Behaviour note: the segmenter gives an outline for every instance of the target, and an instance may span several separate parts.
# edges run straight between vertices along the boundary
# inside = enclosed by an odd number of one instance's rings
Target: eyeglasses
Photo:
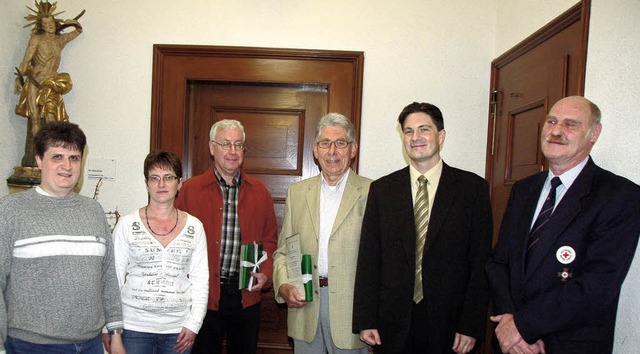
[[[173,175],[163,175],[165,176],[151,175],[153,176],[149,176],[148,180],[149,182],[158,183],[162,180],[166,183],[170,183],[179,179],[177,176]]]
[[[338,140],[334,141],[328,140],[323,140],[316,142],[317,146],[322,149],[329,149],[333,143],[335,145],[337,149],[343,149],[347,147],[347,146],[352,143],[344,140]]]
[[[232,146],[237,150],[244,150],[245,148],[245,144],[241,142],[237,142],[233,143],[229,142],[219,143],[215,141],[212,140],[212,142],[218,145],[224,150],[230,150]]]

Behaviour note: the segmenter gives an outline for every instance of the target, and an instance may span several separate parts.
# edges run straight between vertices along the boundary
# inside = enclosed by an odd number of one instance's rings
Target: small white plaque
[[[101,179],[108,181],[115,181],[116,171],[116,159],[100,158],[89,158],[87,162],[87,178],[90,180],[97,180]]]

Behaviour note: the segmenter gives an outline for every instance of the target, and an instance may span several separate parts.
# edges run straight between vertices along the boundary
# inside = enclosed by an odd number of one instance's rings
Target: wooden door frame
[[[197,80],[208,81],[280,83],[294,84],[315,83],[328,85],[329,89],[328,111],[341,113],[350,118],[355,126],[357,139],[359,139],[360,131],[364,53],[359,51],[338,51],[220,46],[179,45],[154,44],[153,49],[153,62],[151,112],[151,129],[150,150],[169,149],[182,158],[184,167],[188,170],[188,155],[184,157],[187,133],[186,124],[188,123],[186,109],[188,96],[186,92],[188,82]],[[258,65],[265,68],[258,74],[247,74],[241,71],[231,70],[229,72],[212,74],[211,66],[229,65],[240,62],[249,65]],[[303,63],[307,66],[340,67],[331,77],[322,77],[309,72],[301,74],[290,69],[290,64]],[[335,85],[342,80],[349,80],[353,83],[343,90],[344,85]],[[358,153],[351,165],[358,172]],[[297,76],[297,81],[290,81]]]
[[[491,66],[491,74],[489,99],[490,103],[489,107],[488,122],[486,155],[485,178],[491,187],[493,184],[493,157],[496,134],[496,121],[498,114],[497,110],[499,106],[497,101],[500,97],[496,97],[493,93],[496,89],[498,82],[498,70],[530,51],[550,38],[564,30],[576,22],[581,21],[581,54],[578,60],[579,65],[582,69],[578,71],[577,93],[570,93],[564,88],[564,95],[575,94],[584,95],[584,89],[586,70],[586,64],[591,0],[583,0],[572,7],[543,27],[492,61]],[[495,228],[501,225],[494,225]]]

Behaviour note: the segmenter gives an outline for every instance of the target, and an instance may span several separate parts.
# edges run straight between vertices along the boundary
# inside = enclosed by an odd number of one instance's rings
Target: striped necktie
[[[414,213],[416,228],[416,255],[415,274],[414,295],[413,299],[416,304],[423,299],[422,272],[422,262],[426,238],[427,229],[429,220],[429,199],[427,187],[427,179],[423,176],[421,176],[417,179],[419,184],[414,207]]]
[[[551,179],[551,188],[547,197],[544,202],[539,214],[531,229],[528,239],[527,251],[529,250],[538,243],[543,230],[546,225],[547,224],[554,209],[556,197],[556,190],[558,186],[562,184],[562,183],[559,177],[555,177]]]

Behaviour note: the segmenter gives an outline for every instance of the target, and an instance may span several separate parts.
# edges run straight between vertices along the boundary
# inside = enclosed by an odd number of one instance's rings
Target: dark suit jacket
[[[487,266],[495,314],[514,313],[515,323],[523,338],[530,344],[542,338],[549,353],[606,353],[612,350],[614,325],[620,289],[633,257],[640,231],[640,188],[628,180],[600,168],[590,159],[555,209],[536,246],[532,248],[529,265],[525,268],[526,241],[539,196],[548,173],[540,173],[518,182],[513,186],[493,256]],[[555,253],[565,245],[575,250],[575,259],[569,264],[562,264]],[[562,272],[572,276],[563,280]]]
[[[432,353],[452,353],[451,349],[456,332],[480,339],[484,337],[488,291],[484,269],[491,248],[492,220],[488,186],[485,180],[474,174],[444,165],[431,212],[423,261],[423,286],[427,311],[427,334]],[[354,299],[353,331],[357,332],[364,329],[378,329],[383,345],[375,348],[376,352],[385,353],[401,352],[408,337],[412,315],[415,272],[415,248],[416,236],[409,166],[372,182],[363,222]]]

